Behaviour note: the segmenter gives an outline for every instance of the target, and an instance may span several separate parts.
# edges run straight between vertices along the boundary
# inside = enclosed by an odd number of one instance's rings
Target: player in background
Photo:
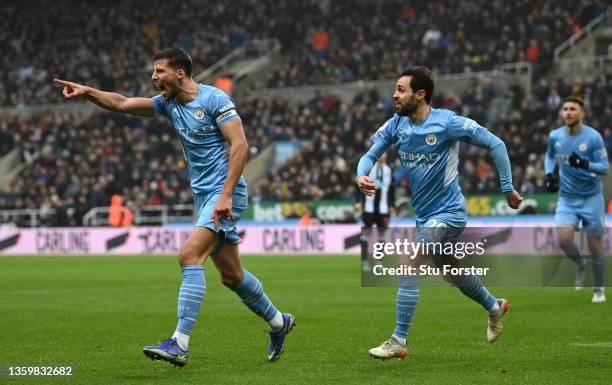
[[[363,194],[372,195],[375,191],[375,185],[368,175],[374,164],[391,145],[395,145],[403,167],[408,169],[407,176],[412,193],[412,204],[415,212],[417,229],[417,241],[428,242],[451,242],[460,235],[467,222],[467,212],[464,198],[459,187],[457,170],[459,142],[471,143],[488,149],[494,159],[500,179],[502,192],[506,195],[508,205],[515,210],[521,205],[522,198],[512,187],[511,167],[505,145],[501,140],[473,120],[460,116],[449,110],[432,108],[430,104],[434,88],[433,73],[425,67],[419,66],[405,69],[399,77],[393,97],[396,109],[394,116],[381,126],[371,138],[372,146],[360,160],[357,170],[357,183]],[[371,357],[384,359],[405,357],[409,327],[419,298],[419,276],[401,276],[396,305],[396,325],[391,337],[381,345],[369,350]],[[487,340],[494,343],[502,332],[502,318],[509,306],[506,299],[498,299],[489,293],[477,275],[465,275],[452,278],[455,285],[468,297],[483,306],[488,313]],[[434,255],[434,262],[438,264]]]
[[[580,291],[585,285],[586,264],[574,241],[574,234],[580,222],[586,230],[594,277],[594,290],[592,303],[601,303],[606,301],[604,290],[605,257],[602,245],[602,237],[605,232],[605,211],[603,191],[600,175],[607,175],[609,166],[607,154],[602,136],[593,128],[583,124],[585,113],[584,101],[576,97],[568,97],[563,101],[561,115],[565,125],[554,130],[549,134],[548,147],[545,159],[546,188],[552,193],[560,191],[555,216],[555,221],[559,243],[566,256],[576,264],[576,273],[575,288]],[[559,179],[554,173],[556,162],[559,166]]]
[[[129,97],[70,82],[56,79],[55,82],[64,86],[63,93],[66,100],[82,97],[109,111],[147,117],[157,115],[164,116],[170,120],[181,142],[190,177],[197,213],[194,228],[179,252],[178,261],[180,265],[182,281],[178,297],[178,321],[174,334],[158,345],[143,347],[144,354],[153,359],[167,361],[175,365],[182,366],[186,364],[188,355],[188,343],[206,291],[203,263],[209,255],[221,276],[222,283],[234,291],[248,308],[267,322],[269,326],[270,344],[268,350],[268,360],[275,361],[282,355],[285,338],[296,323],[292,315],[278,311],[269,299],[258,279],[242,267],[238,245],[240,240],[235,225],[247,206],[247,186],[242,174],[247,159],[248,147],[240,118],[235,108],[233,100],[217,88],[197,83],[192,79],[192,59],[184,50],[171,48],[157,53],[154,58],[152,81],[161,93],[153,98]],[[227,142],[229,150],[224,150]]]
[[[389,225],[390,218],[394,213],[395,191],[395,187],[393,183],[393,171],[390,166],[386,163],[386,152],[376,163],[369,174],[376,187],[375,193],[371,195],[360,194],[361,198],[358,207],[362,213],[363,227],[364,227],[361,242],[361,255],[362,271],[366,272],[371,271],[368,261],[367,245],[372,233],[373,226],[376,225],[377,235],[380,241],[384,240],[385,230]]]

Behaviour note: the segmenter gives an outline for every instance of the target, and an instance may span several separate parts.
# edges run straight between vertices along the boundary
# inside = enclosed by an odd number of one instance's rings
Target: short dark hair
[[[579,97],[575,96],[570,96],[563,99],[563,101],[562,105],[563,105],[567,102],[573,102],[579,105],[583,109],[585,109],[585,104],[583,100]]]
[[[407,76],[411,76],[410,84],[411,90],[415,93],[420,90],[424,90],[426,92],[425,99],[426,103],[430,105],[434,90],[434,77],[433,72],[426,67],[422,66],[415,66],[404,69],[401,73],[399,77]]]
[[[192,73],[193,67],[192,59],[188,53],[184,49],[180,48],[169,48],[160,51],[156,53],[154,57],[154,61],[162,59],[167,59],[170,67],[174,69],[183,69],[186,75],[190,77]]]

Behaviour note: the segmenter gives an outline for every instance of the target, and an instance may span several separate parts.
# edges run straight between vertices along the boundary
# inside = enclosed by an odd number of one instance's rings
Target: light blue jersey
[[[432,108],[425,121],[417,123],[412,122],[409,117],[396,114],[383,125],[371,138],[373,145],[361,159],[358,166],[357,177],[368,175],[374,163],[390,145],[394,144],[397,150],[403,167],[407,168],[407,177],[412,193],[412,205],[416,214],[417,226],[428,226],[427,221],[440,221],[455,227],[463,227],[467,220],[467,212],[464,198],[458,183],[459,142],[471,143],[490,150],[495,161],[500,178],[502,192],[508,194],[513,191],[510,163],[504,143],[486,129],[471,119],[460,116],[449,110]]]
[[[155,114],[166,116],[172,123],[181,142],[191,181],[191,188],[195,194],[204,194],[217,193],[221,191],[228,173],[229,156],[225,150],[225,140],[218,128],[228,122],[239,117],[236,111],[233,100],[222,91],[215,87],[199,84],[196,98],[185,105],[178,103],[174,98],[167,100],[160,94],[152,98]],[[242,176],[235,189],[246,189],[246,182]]]
[[[570,135],[566,126],[560,127],[552,131],[549,135],[548,148],[545,160],[545,174],[553,173],[556,161],[559,165],[560,182],[559,184],[561,196],[572,198],[583,198],[602,193],[602,186],[599,175],[607,175],[608,167],[608,157],[602,137],[596,130],[583,124],[580,132],[575,135]],[[589,160],[588,169],[575,168],[570,165],[568,160],[573,151],[581,157]]]
[[[602,186],[599,175],[606,175],[608,171],[608,158],[602,137],[597,131],[583,124],[580,131],[575,135],[570,135],[566,126],[559,127],[549,134],[548,149],[545,159],[545,174],[553,173],[557,161],[559,165],[560,184],[560,195],[555,214],[555,222],[557,226],[571,225],[577,228],[581,222],[588,235],[595,236],[602,236],[605,231],[605,222],[604,215],[605,211]],[[569,162],[569,157],[574,153],[588,160],[589,164],[587,169],[572,167]]]

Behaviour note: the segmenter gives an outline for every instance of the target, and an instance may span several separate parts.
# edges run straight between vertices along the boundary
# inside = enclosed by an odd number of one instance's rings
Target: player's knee
[[[590,239],[588,240],[589,250],[592,255],[598,255],[602,254],[603,248],[601,238],[597,239]]]
[[[600,244],[596,246],[593,246],[589,247],[589,250],[592,255],[603,255],[603,249]]]
[[[197,251],[192,247],[190,245],[186,244],[186,245],[182,246],[178,254],[178,261],[180,265],[190,264],[194,264],[198,262],[199,256],[197,255]]]
[[[234,287],[240,284],[243,280],[244,276],[242,271],[237,271],[235,272],[222,272],[221,275],[221,281],[223,285],[230,288]]]
[[[571,246],[574,241],[573,234],[571,235],[573,236],[561,235],[558,237],[559,245],[562,248],[566,248]]]

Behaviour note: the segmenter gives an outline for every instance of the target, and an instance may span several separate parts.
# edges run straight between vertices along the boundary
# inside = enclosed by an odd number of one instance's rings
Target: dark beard
[[[414,112],[417,108],[418,105],[415,103],[413,104],[409,104],[401,105],[398,107],[396,107],[396,113],[400,116],[407,116]]]

